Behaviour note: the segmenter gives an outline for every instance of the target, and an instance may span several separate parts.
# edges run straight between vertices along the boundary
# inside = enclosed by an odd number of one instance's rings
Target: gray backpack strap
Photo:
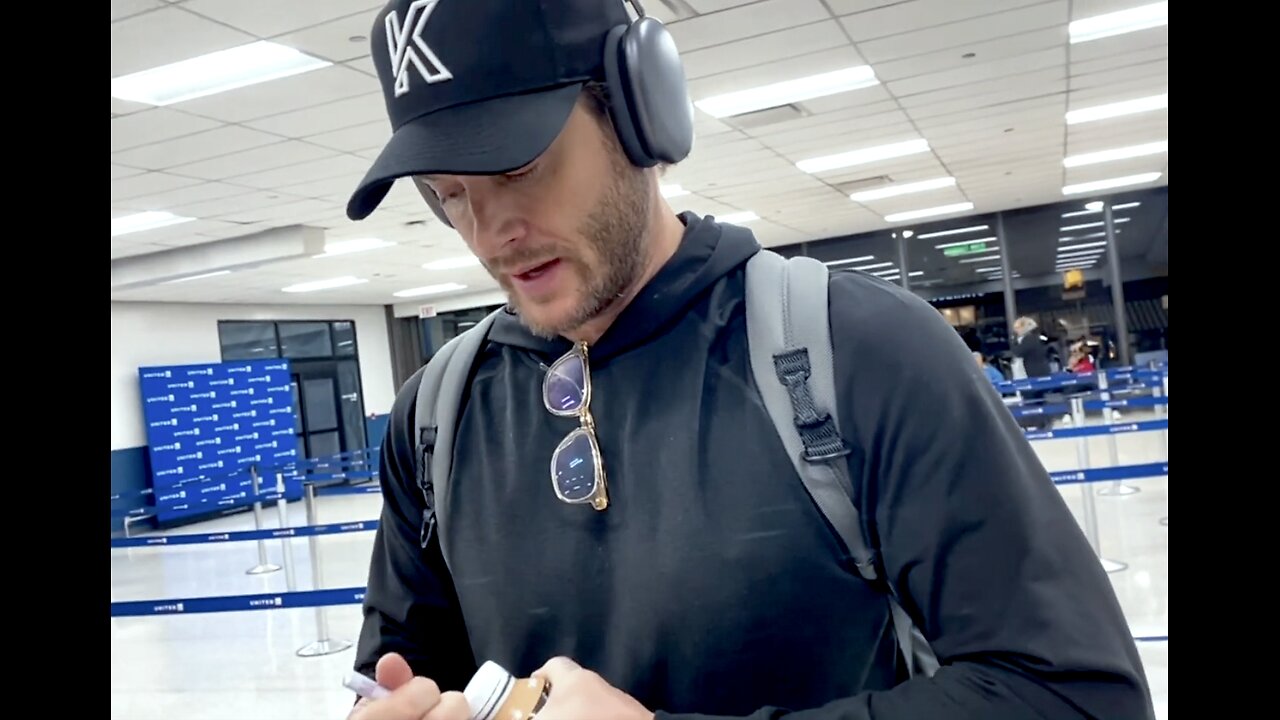
[[[860,515],[852,500],[853,491],[846,458],[850,451],[839,432],[833,354],[828,317],[828,268],[819,261],[804,256],[785,259],[770,250],[761,250],[746,263],[746,312],[751,363],[757,387],[796,470],[821,512],[841,539],[863,577],[874,584],[879,578],[879,560],[864,538]],[[933,675],[939,665],[925,638],[898,602],[890,583],[886,583],[895,633],[911,674]]]
[[[463,394],[474,361],[496,316],[501,312],[499,308],[470,329],[451,340],[432,356],[422,374],[416,399],[415,422],[417,477],[426,501],[420,538],[421,546],[425,548],[433,531],[439,533],[442,553],[447,565],[449,556],[444,541],[444,534],[439,532],[444,524],[442,508],[447,507],[455,432]]]

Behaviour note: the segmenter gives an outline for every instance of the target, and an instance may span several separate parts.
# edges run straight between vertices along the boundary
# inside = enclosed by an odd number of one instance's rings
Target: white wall
[[[112,450],[143,446],[146,442],[138,375],[139,366],[221,362],[221,354],[217,326],[218,320],[287,320],[304,319],[351,320],[355,323],[366,413],[384,414],[390,411],[395,393],[384,309],[380,306],[336,306],[188,304],[111,302]]]

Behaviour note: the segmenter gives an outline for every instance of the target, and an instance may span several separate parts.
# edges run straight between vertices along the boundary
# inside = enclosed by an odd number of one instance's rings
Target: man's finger
[[[566,657],[554,657],[546,662],[541,668],[533,673],[533,677],[544,678],[553,686],[562,681],[569,675],[582,668],[574,661]]]
[[[392,652],[381,657],[376,664],[375,672],[376,682],[389,690],[394,690],[409,682],[413,677],[413,672],[406,660],[400,654]]]
[[[371,704],[366,710],[370,715],[379,719],[416,719],[426,717],[429,711],[436,707],[441,697],[438,687],[432,680],[422,677],[415,677],[399,688],[389,696]]]
[[[456,690],[441,694],[439,702],[426,716],[423,720],[470,720],[472,713],[464,695]]]

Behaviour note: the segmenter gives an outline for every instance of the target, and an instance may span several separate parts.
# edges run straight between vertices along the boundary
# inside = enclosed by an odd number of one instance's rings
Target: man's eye
[[[538,166],[537,163],[532,163],[513,172],[505,174],[504,178],[511,182],[516,182],[531,177],[534,173]]]

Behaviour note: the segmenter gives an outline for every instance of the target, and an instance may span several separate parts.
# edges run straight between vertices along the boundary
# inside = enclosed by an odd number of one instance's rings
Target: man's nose
[[[482,258],[489,259],[501,255],[505,246],[524,237],[527,226],[520,214],[513,198],[487,178],[476,178],[470,181],[466,195],[473,224],[472,242],[475,253]]]

